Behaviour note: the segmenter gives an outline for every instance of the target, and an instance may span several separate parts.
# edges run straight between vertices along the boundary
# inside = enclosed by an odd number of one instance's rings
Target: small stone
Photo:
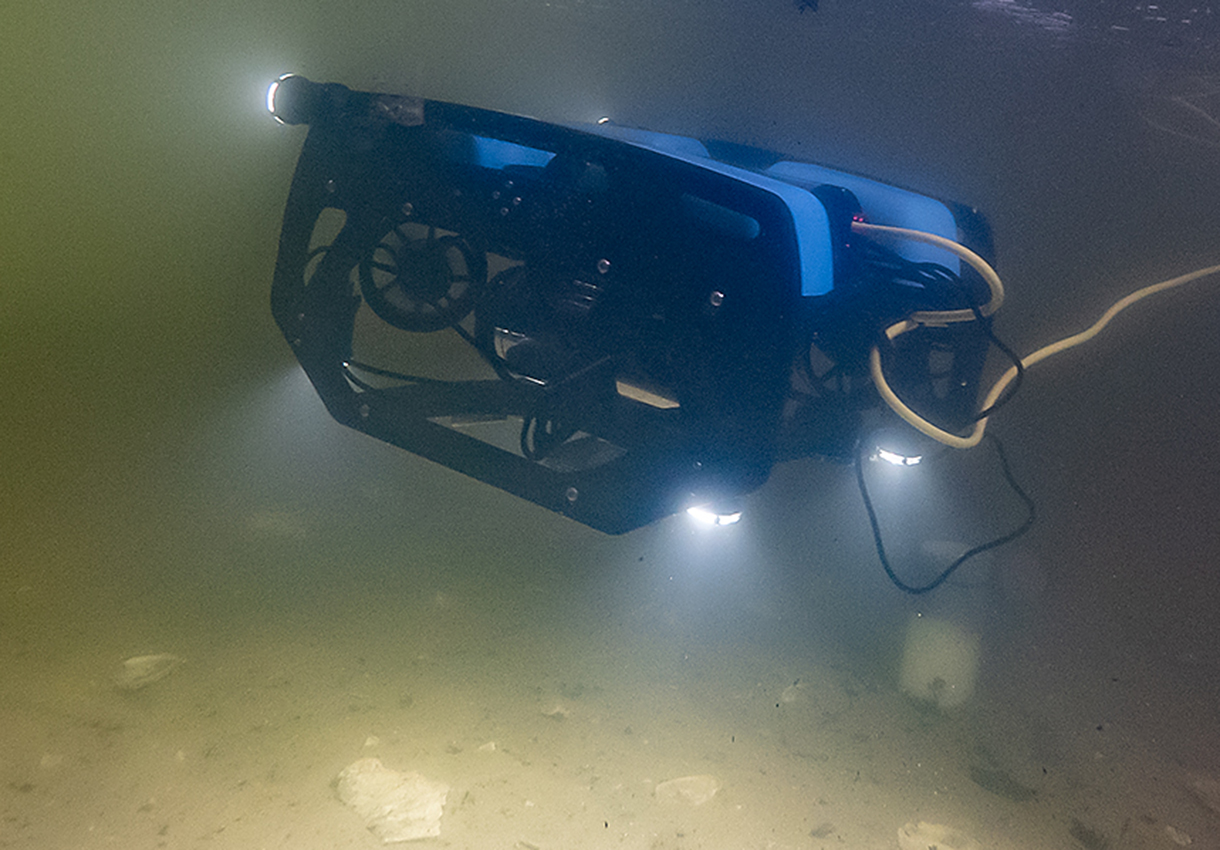
[[[365,758],[352,763],[339,774],[336,790],[341,801],[356,811],[364,820],[367,828],[387,844],[438,836],[443,809],[449,789],[447,784],[428,780],[417,772],[402,773],[386,768],[378,758]]]
[[[185,661],[183,658],[169,653],[159,653],[132,657],[123,662],[122,668],[112,681],[119,690],[132,691],[141,689],[164,678]]]
[[[570,712],[568,708],[562,704],[555,704],[549,708],[541,711],[542,715],[554,721],[561,721],[565,720],[570,716]]]
[[[1220,780],[1213,776],[1202,774],[1195,774],[1190,777],[1189,789],[1199,802],[1215,813],[1220,814]]]
[[[962,832],[946,825],[921,822],[910,822],[898,830],[898,843],[901,850],[981,850],[980,844]]]
[[[682,802],[695,806],[701,805],[712,799],[721,787],[719,780],[710,775],[693,775],[674,779],[658,784],[655,789],[655,795],[659,801],[668,803]]]
[[[1186,847],[1193,843],[1192,837],[1170,825],[1166,825],[1165,832],[1172,841],[1179,846]]]

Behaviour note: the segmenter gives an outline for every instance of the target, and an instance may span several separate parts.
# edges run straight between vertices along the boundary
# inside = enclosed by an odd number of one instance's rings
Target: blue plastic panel
[[[554,153],[514,143],[488,137],[472,135],[475,147],[475,163],[483,168],[502,169],[509,165],[532,166],[543,167],[554,157]]]
[[[573,125],[580,129],[649,149],[765,190],[779,197],[786,205],[793,217],[800,266],[801,296],[814,296],[828,294],[835,287],[828,215],[820,201],[804,188],[752,171],[723,163],[710,157],[705,146],[699,141],[685,137],[607,124],[592,125]]]

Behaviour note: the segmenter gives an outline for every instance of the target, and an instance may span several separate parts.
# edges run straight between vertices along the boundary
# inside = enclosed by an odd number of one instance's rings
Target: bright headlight
[[[710,503],[702,505],[689,507],[686,512],[700,524],[708,526],[721,526],[734,524],[739,521],[742,515],[742,511],[734,505],[719,503]]]
[[[266,107],[269,113],[280,123],[286,123],[281,116],[277,114],[276,107],[276,96],[281,86],[282,82],[292,76],[292,74],[286,73],[277,78],[268,88],[266,94]]]
[[[871,455],[871,459],[884,461],[897,466],[912,466],[920,463],[922,459],[922,455],[906,455],[899,452],[878,446]]]

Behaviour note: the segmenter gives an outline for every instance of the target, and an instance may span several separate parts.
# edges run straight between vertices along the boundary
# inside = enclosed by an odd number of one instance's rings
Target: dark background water
[[[44,663],[85,666],[180,640],[197,656],[233,643],[255,623],[294,636],[331,628],[372,599],[371,623],[422,600],[477,599],[496,627],[436,626],[446,640],[496,643],[496,629],[515,630],[531,653],[545,652],[551,632],[605,646],[633,634],[655,658],[685,659],[755,651],[783,665],[830,646],[889,684],[909,614],[950,613],[984,634],[984,685],[998,695],[1019,691],[1067,730],[1118,723],[1173,763],[1196,770],[1220,762],[1216,727],[1220,680],[1220,423],[1213,391],[1220,355],[1213,319],[1220,290],[1211,279],[1140,304],[1095,342],[1035,367],[1018,399],[993,422],[1040,509],[1040,525],[1020,543],[932,599],[914,603],[890,588],[877,565],[849,469],[808,461],[779,469],[726,541],[701,541],[680,519],[609,539],[328,422],[269,318],[267,299],[282,205],[303,130],[275,126],[261,109],[264,86],[281,71],[570,121],[609,115],[624,124],[758,145],[976,205],[990,218],[1009,296],[996,328],[1022,353],[1078,330],[1130,290],[1220,260],[1220,141],[1217,44],[1218,18],[1208,4],[823,1],[815,14],[784,2],[462,2],[343,4],[46,4],[2,15],[0,61],[7,118],[0,130],[0,345],[5,403],[0,409],[0,576],[13,705]],[[954,507],[928,540],[976,541],[1005,516],[992,487],[993,469],[983,457],[924,487],[924,498]],[[894,523],[911,502],[882,494]]]

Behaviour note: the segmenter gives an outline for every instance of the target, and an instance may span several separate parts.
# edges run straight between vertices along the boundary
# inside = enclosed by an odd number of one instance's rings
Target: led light
[[[867,439],[872,448],[868,456],[871,461],[883,461],[894,466],[905,467],[921,464],[930,443],[912,428],[885,427],[873,432]]]
[[[333,101],[336,96],[341,98],[346,89],[335,84],[319,85],[298,74],[286,73],[280,75],[267,89],[266,106],[271,115],[280,123],[290,125],[309,124],[334,107]]]
[[[689,507],[686,513],[702,525],[709,526],[722,526],[736,524],[742,516],[742,511],[732,506],[720,504],[710,503],[707,504]]]
[[[871,456],[871,460],[881,460],[897,466],[911,466],[919,464],[922,459],[922,455],[906,455],[890,450],[881,447],[877,447]]]
[[[268,88],[266,95],[266,107],[269,113],[281,124],[285,123],[276,112],[275,100],[277,92],[282,82],[293,75],[288,72],[279,76]]]

